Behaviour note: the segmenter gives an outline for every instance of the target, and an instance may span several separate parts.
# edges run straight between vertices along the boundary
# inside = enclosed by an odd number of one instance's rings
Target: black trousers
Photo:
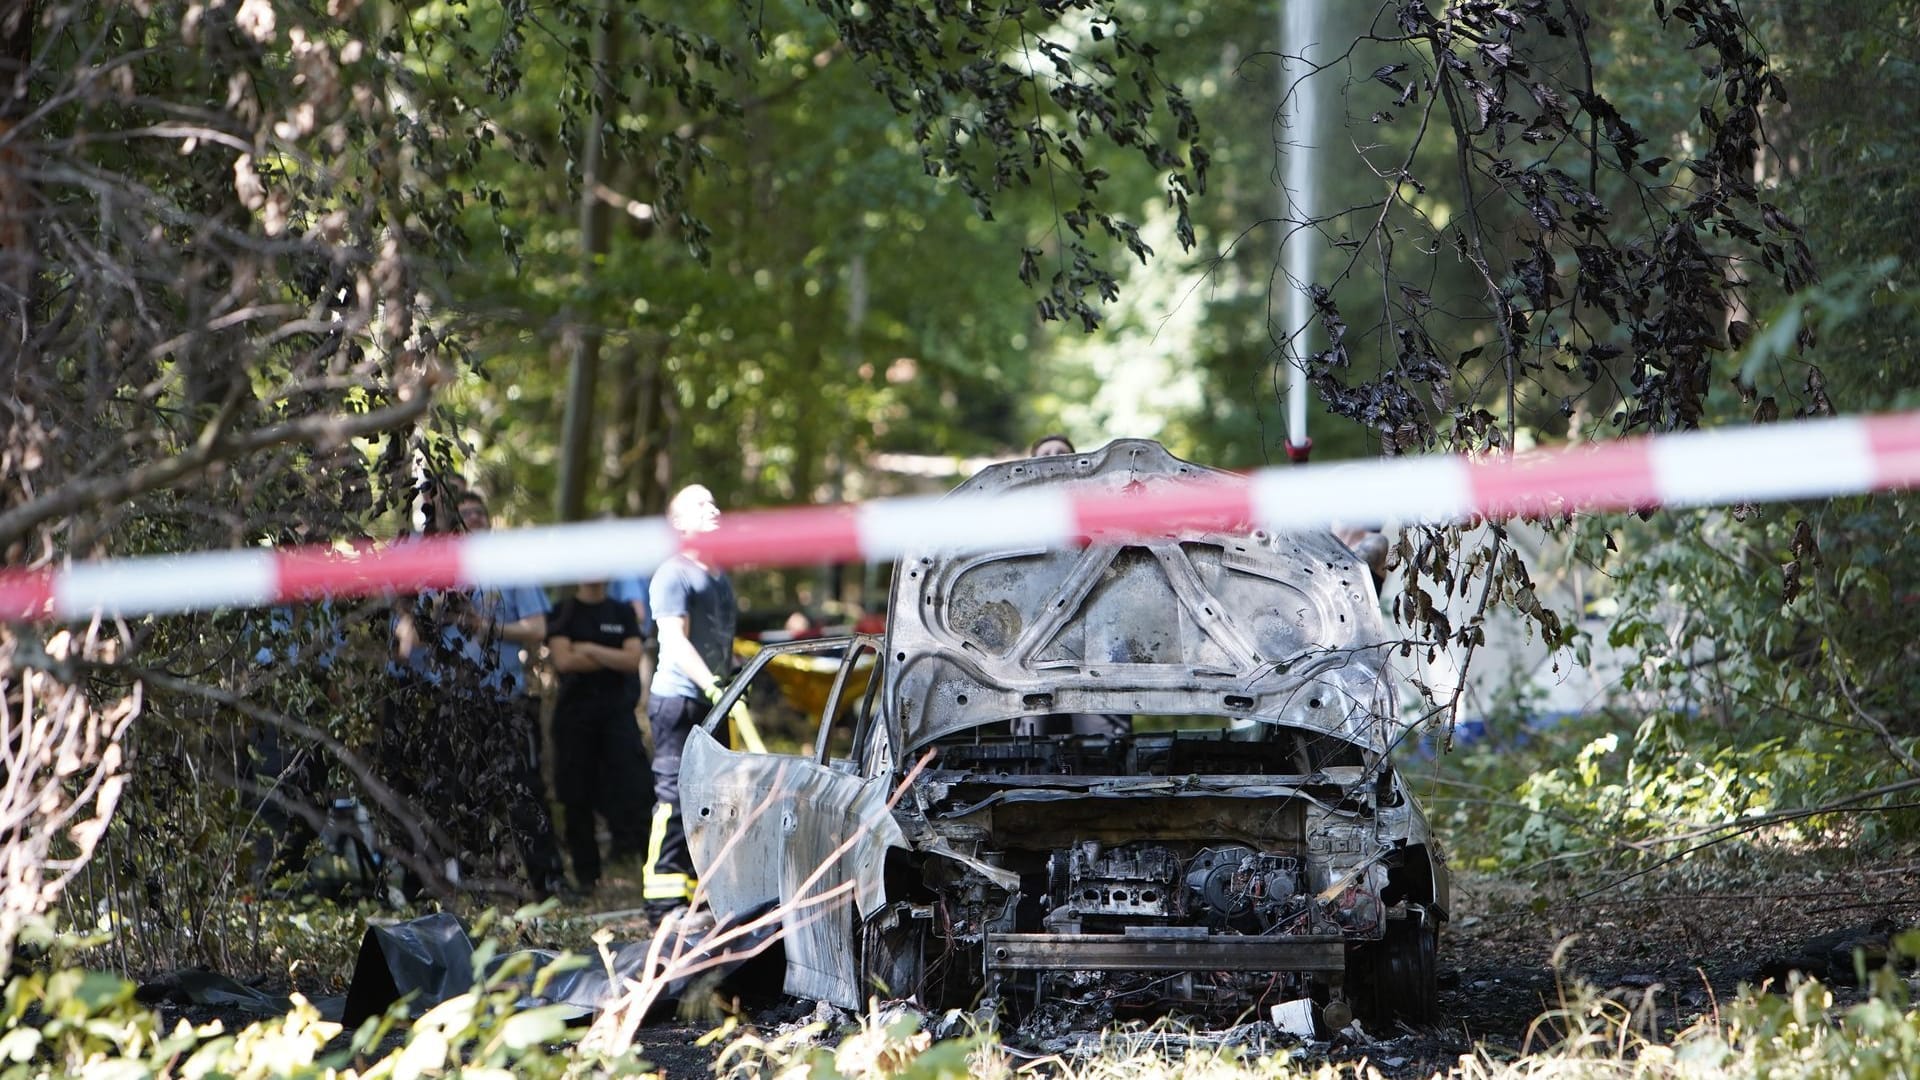
[[[653,803],[653,780],[631,699],[623,695],[569,695],[562,692],[553,719],[555,789],[565,815],[565,837],[576,881],[587,888],[599,880],[602,867],[595,826],[596,815],[606,821],[611,837],[609,856],[616,859],[644,854]]]
[[[679,775],[682,752],[690,732],[709,712],[709,703],[698,698],[656,696],[649,700],[648,713],[654,748],[652,761],[655,805],[643,890],[647,901],[679,901],[691,898],[694,886],[694,870],[681,819]]]

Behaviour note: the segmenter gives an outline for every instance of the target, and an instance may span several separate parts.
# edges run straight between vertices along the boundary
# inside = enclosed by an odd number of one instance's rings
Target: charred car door
[[[887,849],[906,845],[889,809],[889,769],[862,770],[857,762],[887,759],[869,752],[844,761],[830,758],[836,735],[851,734],[854,749],[884,735],[873,722],[871,692],[849,710],[839,707],[856,665],[878,663],[878,640],[867,635],[775,645],[763,650],[721,698],[705,722],[690,735],[682,756],[681,793],[689,844],[704,895],[716,915],[747,911],[770,900],[776,904],[787,961],[786,992],[815,1000],[858,1001],[861,995],[854,911],[864,916],[885,904],[882,871]],[[827,656],[837,652],[842,664],[817,723],[810,753],[750,753],[731,750],[716,737],[733,705],[784,656]]]

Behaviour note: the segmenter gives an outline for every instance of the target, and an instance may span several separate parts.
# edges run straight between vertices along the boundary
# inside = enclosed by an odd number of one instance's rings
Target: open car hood
[[[1381,753],[1398,731],[1378,603],[1367,567],[1329,533],[1272,534],[1248,527],[1224,531],[1171,531],[1163,536],[1113,543],[1094,536],[1085,548],[1054,551],[1032,548],[958,554],[933,550],[911,553],[898,562],[892,588],[884,689],[897,746],[910,750],[947,733],[1027,715],[1056,713],[1193,714],[1288,724],[1333,734]],[[1118,440],[1096,452],[1008,462],[985,469],[951,493],[970,496],[1069,486],[1103,494],[1148,493],[1176,484],[1241,484],[1242,478],[1175,458],[1152,440]]]

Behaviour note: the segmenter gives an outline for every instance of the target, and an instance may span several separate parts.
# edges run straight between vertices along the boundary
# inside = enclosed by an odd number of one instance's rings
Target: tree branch
[[[0,550],[40,523],[95,505],[112,504],[158,489],[170,487],[218,462],[234,460],[277,445],[300,442],[337,443],[396,427],[422,415],[433,398],[424,385],[417,381],[402,389],[400,402],[356,415],[328,414],[302,417],[224,438],[200,439],[186,452],[155,461],[120,475],[73,482],[0,515]]]
[[[1498,332],[1501,338],[1507,385],[1507,452],[1513,453],[1517,440],[1517,373],[1515,364],[1518,348],[1513,336],[1511,301],[1494,277],[1485,256],[1482,232],[1471,174],[1471,138],[1466,126],[1459,96],[1442,55],[1452,51],[1439,41],[1437,30],[1427,37],[1435,54],[1437,81],[1446,100],[1448,117],[1455,133],[1457,166],[1463,212],[1467,221],[1462,252],[1479,273],[1496,308]]]

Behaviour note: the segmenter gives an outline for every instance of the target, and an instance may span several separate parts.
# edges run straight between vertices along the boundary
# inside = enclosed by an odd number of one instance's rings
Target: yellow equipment
[[[809,719],[820,719],[833,683],[842,663],[841,656],[829,654],[781,655],[770,660],[767,667],[787,704]],[[870,653],[858,658],[839,703],[838,712],[843,711],[865,694],[872,676],[873,658]],[[760,651],[761,643],[736,637],[734,648],[737,655],[748,660]]]

